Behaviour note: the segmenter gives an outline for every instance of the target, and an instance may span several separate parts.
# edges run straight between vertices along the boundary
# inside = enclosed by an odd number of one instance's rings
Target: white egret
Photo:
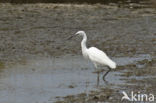
[[[74,34],[76,35],[72,35],[72,36],[67,39],[69,39],[75,36],[79,35],[83,37],[83,41],[82,39],[81,44],[82,53],[84,57],[84,58],[88,59],[93,62],[94,65],[97,71],[97,67],[99,65],[107,66],[109,70],[103,75],[103,79],[105,82],[105,78],[107,74],[112,70],[110,69],[115,69],[116,67],[116,63],[109,58],[104,52],[95,47],[93,47],[87,48],[86,44],[87,38],[86,33],[83,31],[79,31],[76,33]],[[97,72],[98,74],[97,82],[98,81],[99,83],[99,72]]]

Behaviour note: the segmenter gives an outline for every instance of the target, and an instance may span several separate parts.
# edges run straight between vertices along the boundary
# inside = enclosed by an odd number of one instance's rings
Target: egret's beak
[[[66,39],[69,40],[75,36],[77,36],[77,34],[75,34],[71,36]]]
[[[69,37],[66,39],[69,40],[75,36],[76,35],[73,35]]]

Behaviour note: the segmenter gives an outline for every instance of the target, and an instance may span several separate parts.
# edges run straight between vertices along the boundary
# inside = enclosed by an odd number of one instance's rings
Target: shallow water
[[[97,89],[96,82],[96,74],[91,73],[94,71],[93,65],[89,62],[85,60],[80,56],[68,56],[70,55],[58,58],[40,58],[33,60],[28,60],[26,63],[22,64],[18,64],[14,66],[10,67],[5,67],[0,74],[0,103],[50,103],[57,100],[56,96],[57,97],[60,97],[70,95],[72,95],[84,92],[87,93],[91,90],[93,90]],[[113,84],[111,86],[107,84],[101,80],[100,83],[100,87],[104,87],[107,86],[110,88],[120,88],[118,85],[124,84],[125,82],[120,75],[122,74],[120,71],[116,70],[117,71],[112,71],[106,78],[109,83],[109,84]],[[150,60],[152,59],[149,54],[141,54],[143,55],[139,55],[132,57],[128,57],[112,58],[117,62],[118,66],[123,66],[123,67],[130,64],[134,64],[138,62],[147,59],[145,60]]]

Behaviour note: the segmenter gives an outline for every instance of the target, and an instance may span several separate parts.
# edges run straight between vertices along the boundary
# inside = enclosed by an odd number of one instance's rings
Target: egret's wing
[[[102,51],[94,47],[90,47],[92,48],[89,48],[87,52],[88,52],[88,55],[90,59],[94,62],[101,64],[106,65],[112,68],[116,68],[116,64]]]
[[[99,62],[105,60],[109,60],[109,57],[102,51],[94,47],[92,47],[88,49],[89,58],[93,61],[98,63]]]

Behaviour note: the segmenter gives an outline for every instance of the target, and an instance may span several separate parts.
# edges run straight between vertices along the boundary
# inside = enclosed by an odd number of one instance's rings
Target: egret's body
[[[99,65],[108,66],[109,68],[109,70],[104,74],[103,79],[104,81],[105,77],[111,69],[115,69],[116,67],[116,63],[109,58],[104,52],[95,47],[93,47],[87,48],[86,44],[87,40],[87,37],[85,32],[83,31],[79,31],[74,35],[81,35],[83,38],[82,42],[81,40],[81,45],[82,53],[84,57],[84,58],[88,59],[92,61],[96,69],[97,69],[97,65]]]
[[[102,51],[94,47],[92,47],[87,50],[89,57],[90,60],[96,65],[100,64],[101,65],[105,65],[110,67],[108,68],[115,69],[116,67],[115,61],[114,63],[103,51]]]

